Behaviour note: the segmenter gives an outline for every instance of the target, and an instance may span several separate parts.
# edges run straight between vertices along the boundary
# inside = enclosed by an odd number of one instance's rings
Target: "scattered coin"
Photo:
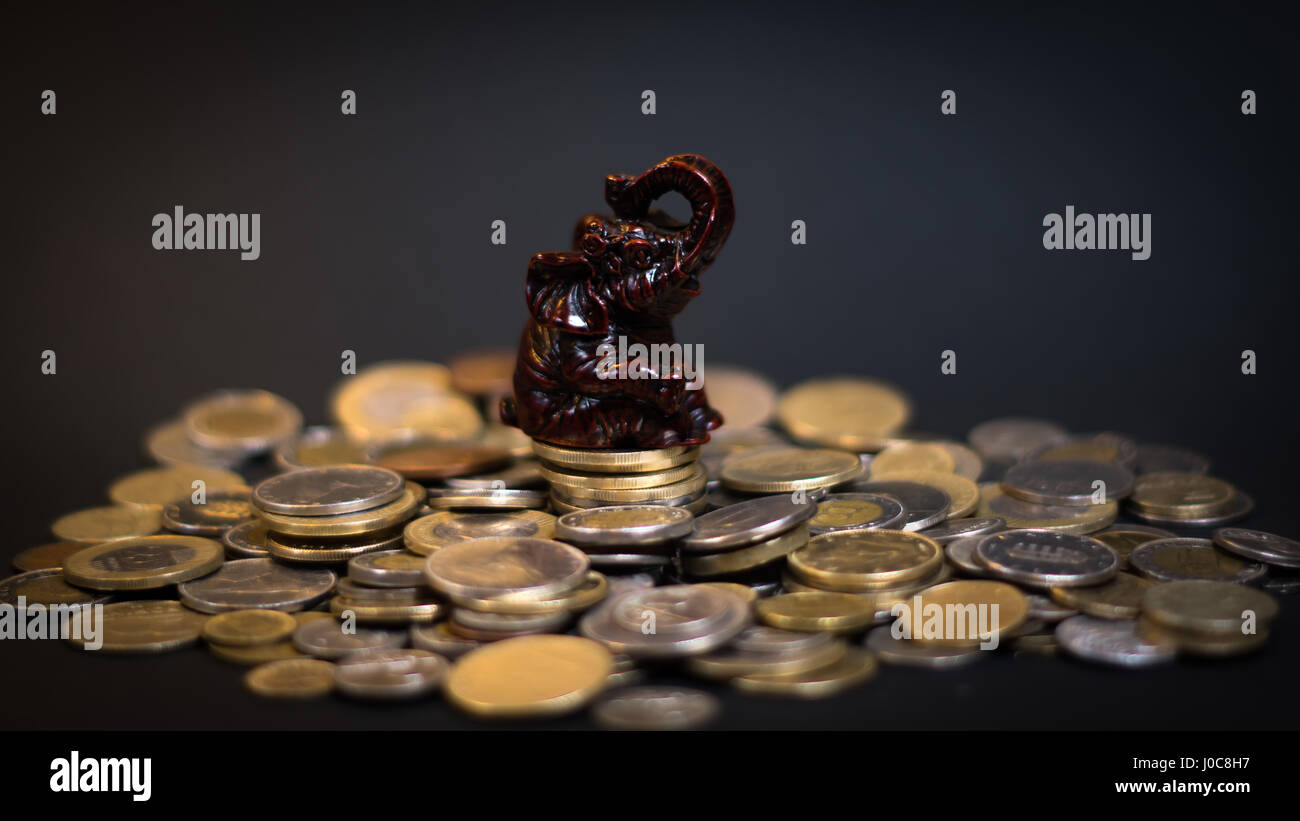
[[[426,404],[436,404],[451,391],[450,372],[444,365],[430,362],[386,362],[369,366],[341,382],[331,401],[332,415],[350,435],[360,440],[388,438],[410,433],[410,416]]]
[[[53,523],[51,530],[57,538],[68,541],[79,542],[84,546],[120,539],[145,536],[158,532],[162,525],[158,510],[122,505],[112,505],[81,510],[62,516]]]
[[[1063,621],[1056,628],[1055,635],[1058,645],[1069,654],[1084,660],[1115,666],[1131,668],[1152,666],[1173,661],[1177,647],[1169,641],[1151,642],[1139,634],[1136,623],[1128,620],[1102,619],[1081,615]]]
[[[1169,538],[1175,534],[1165,531],[1126,524],[1117,525],[1100,532],[1092,534],[1092,537],[1112,548],[1120,558],[1122,567],[1127,566],[1129,556],[1134,548],[1147,542],[1162,538]]]
[[[1145,514],[1184,519],[1192,519],[1211,515],[1229,504],[1236,492],[1232,486],[1222,480],[1196,473],[1178,473],[1166,472],[1145,474],[1137,479],[1133,487],[1132,502],[1135,508]]]
[[[401,530],[383,530],[347,538],[320,538],[287,536],[279,533],[267,533],[266,544],[268,555],[283,562],[295,565],[339,565],[364,554],[394,550],[403,544]]]
[[[905,396],[895,389],[882,383],[854,377],[831,377],[805,381],[793,387],[779,398],[777,413],[780,424],[795,438],[811,444],[857,452],[875,452],[886,446],[893,435],[905,425],[910,416],[910,406]]]
[[[234,610],[214,616],[206,621],[202,630],[202,637],[212,643],[230,646],[252,646],[278,644],[289,640],[298,626],[298,621],[286,613],[272,610]]]
[[[606,697],[592,708],[592,715],[597,723],[609,729],[651,731],[680,730],[696,729],[712,722],[720,712],[720,703],[713,695],[696,690],[679,687],[657,686],[644,686],[622,689]]]
[[[970,448],[960,443],[948,441],[938,441],[933,443],[945,449],[954,460],[954,467],[953,472],[974,482],[978,482],[984,472],[984,463],[980,455]]]
[[[804,547],[809,542],[809,531],[806,524],[801,524],[791,531],[763,542],[726,552],[703,555],[686,555],[682,557],[682,567],[687,573],[701,577],[712,577],[743,572],[768,564]]]
[[[974,556],[974,550],[982,539],[980,535],[963,537],[948,543],[944,548],[947,559],[967,576],[986,577],[990,575],[990,571],[977,561]]]
[[[291,515],[272,512],[259,508],[258,514],[266,523],[270,533],[305,538],[329,538],[361,536],[396,527],[410,519],[423,504],[426,497],[425,488],[413,482],[406,482],[399,497],[385,504],[360,511],[330,515]],[[294,476],[313,469],[305,469],[282,475]]]
[[[788,493],[792,491],[826,488],[851,480],[864,472],[863,463],[853,454],[830,449],[776,448],[764,450],[741,452],[723,463],[722,482],[733,490],[755,493]]]
[[[1266,568],[1263,564],[1245,562],[1217,548],[1211,540],[1198,538],[1167,538],[1148,542],[1135,548],[1130,555],[1130,563],[1137,571],[1150,578],[1167,582],[1200,579],[1240,583],[1246,583],[1256,580],[1265,574]]]
[[[223,661],[244,666],[255,666],[281,660],[306,658],[289,640],[270,644],[242,646],[237,645],[209,644],[208,649],[213,656]]]
[[[250,691],[262,697],[284,699],[306,699],[322,697],[333,690],[335,664],[317,659],[306,658],[273,661],[254,668],[245,676],[245,684]]]
[[[367,460],[377,466],[389,469],[408,479],[423,481],[439,480],[457,476],[469,475],[502,468],[511,462],[510,453],[506,449],[475,443],[430,442],[416,440],[398,443],[381,445]]]
[[[1089,616],[1108,619],[1136,619],[1141,612],[1143,597],[1156,583],[1148,579],[1121,572],[1104,584],[1084,587],[1052,588],[1051,593],[1053,599],[1063,605],[1076,609]]]
[[[806,583],[831,591],[860,592],[881,588],[891,587],[931,575],[943,562],[943,550],[936,542],[920,534],[890,530],[850,530],[818,535],[789,556],[788,565],[791,572]]]
[[[1119,568],[1118,556],[1107,546],[1086,536],[1042,530],[1012,530],[984,536],[975,548],[974,559],[996,576],[1034,587],[1070,587],[1100,584],[1115,576]]]
[[[338,692],[355,698],[388,700],[416,698],[434,692],[442,682],[451,666],[445,658],[430,651],[417,649],[372,651],[340,660],[334,667],[334,685]]]
[[[113,653],[153,653],[170,651],[197,643],[208,617],[185,608],[175,601],[144,600],[113,603],[104,606],[98,639],[102,641],[101,651]],[[82,646],[89,650],[90,645],[85,636],[78,638],[74,636],[68,639],[70,643]]]
[[[722,414],[726,431],[731,431],[758,427],[769,423],[775,415],[777,400],[777,390],[769,380],[758,374],[731,366],[711,365],[703,372],[703,380],[710,404]]]
[[[453,667],[446,680],[445,693],[452,703],[471,714],[489,717],[535,717],[564,714],[581,709],[603,690],[613,667],[612,656],[598,643],[578,636],[538,635],[512,638],[482,646],[464,655]]]
[[[291,567],[265,558],[254,558],[225,562],[215,573],[180,584],[178,591],[180,599],[185,605],[201,612],[212,613],[253,609],[279,610],[289,612],[308,608],[323,599],[334,587],[337,577],[331,570],[320,568]]]
[[[73,541],[62,541],[46,544],[25,550],[14,556],[11,563],[15,569],[21,572],[45,569],[61,569],[67,557],[86,548],[86,544]]]
[[[239,475],[230,471],[191,465],[147,469],[129,474],[117,480],[109,487],[108,494],[111,500],[120,504],[151,508],[161,511],[163,506],[179,499],[189,498],[195,489],[195,482],[202,482],[207,494],[229,491],[248,491],[248,487]]]
[[[1162,626],[1144,615],[1136,622],[1138,635],[1145,641],[1172,645],[1182,654],[1214,658],[1237,656],[1260,649],[1268,641],[1269,632],[1266,628],[1253,633],[1210,635]]]
[[[455,595],[449,597],[454,604],[484,613],[525,614],[554,613],[558,612],[573,613],[585,611],[604,600],[610,592],[610,584],[607,577],[596,571],[589,571],[582,585],[574,591],[563,596],[551,599],[479,598]]]
[[[248,456],[244,452],[216,450],[199,446],[191,440],[188,427],[183,420],[177,419],[154,428],[145,437],[145,450],[152,459],[162,465],[171,466],[197,465],[205,467],[225,469],[235,468]]]
[[[951,452],[940,444],[925,442],[904,442],[887,447],[875,456],[870,463],[870,476],[874,479],[888,479],[890,474],[902,471],[908,472],[918,470],[945,473],[953,473],[955,468],[955,460]]]
[[[919,592],[919,607],[910,608],[910,640],[938,645],[967,647],[980,646],[994,639],[1016,635],[1029,619],[1029,603],[1026,596],[1013,585],[998,581],[964,580],[941,583]],[[943,625],[938,635],[931,635],[927,629],[929,612],[945,613]],[[951,633],[947,626],[950,619],[952,624]]]
[[[636,657],[674,657],[703,654],[724,646],[751,623],[751,607],[737,597],[702,585],[671,585],[664,587],[636,589],[619,594],[604,605],[586,613],[579,624],[581,634],[606,645],[614,652]]]
[[[138,590],[162,587],[206,575],[220,567],[224,559],[222,544],[210,539],[190,536],[162,535],[118,540],[89,547],[68,558],[63,571],[68,581],[78,586],[98,590]]]
[[[1026,592],[1025,596],[1029,606],[1029,620],[1045,623],[1055,623],[1078,614],[1078,610],[1061,605],[1047,596],[1037,593]],[[1076,590],[1093,588],[1061,588]],[[1022,631],[1026,629],[1022,627]]]
[[[699,447],[675,446],[651,450],[635,450],[579,449],[559,447],[534,440],[531,447],[539,458],[554,465],[591,472],[627,473],[660,471],[696,461],[699,455]]]
[[[441,489],[430,489],[427,504],[434,509],[465,510],[504,510],[545,509],[549,495],[543,490],[513,489],[501,488],[484,489],[456,488]]]
[[[1134,475],[1119,464],[1093,461],[1063,459],[1023,462],[1010,468],[1000,483],[1004,492],[1022,500],[1037,504],[1050,505],[1084,506],[1096,503],[1100,493],[1100,501],[1124,498],[1133,490]]]
[[[1218,546],[1237,555],[1269,565],[1287,568],[1300,568],[1300,542],[1263,531],[1234,528],[1220,528],[1212,533],[1212,540]]]
[[[901,503],[907,512],[907,519],[903,529],[909,531],[918,531],[940,523],[949,516],[952,500],[948,493],[937,487],[918,482],[892,478],[887,480],[858,481],[851,486],[851,491],[881,494],[893,497]]]
[[[429,625],[416,624],[411,626],[410,641],[414,647],[430,651],[448,658],[456,658],[482,645],[482,642],[459,636],[449,630],[446,622]]]
[[[310,656],[325,659],[338,659],[353,653],[364,651],[401,648],[405,643],[407,636],[400,632],[360,627],[346,633],[341,624],[332,618],[315,620],[299,625],[293,635],[293,643],[298,650]]]
[[[809,522],[810,532],[816,535],[843,530],[868,529],[889,529],[901,526],[907,520],[907,511],[901,502],[888,495],[876,493],[835,493],[826,495],[816,506],[816,514]]]

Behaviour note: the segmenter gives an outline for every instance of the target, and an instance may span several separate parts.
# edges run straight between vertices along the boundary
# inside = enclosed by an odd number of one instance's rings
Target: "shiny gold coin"
[[[157,588],[204,576],[220,567],[224,560],[224,550],[220,543],[211,539],[191,536],[167,535],[124,539],[92,546],[69,557],[64,566],[64,575],[71,584],[97,590],[137,590]]]
[[[359,536],[395,527],[412,517],[424,502],[427,492],[423,486],[407,481],[399,498],[381,506],[351,513],[319,516],[299,516],[276,513],[258,509],[257,513],[272,534],[317,538]]]
[[[612,489],[581,487],[561,486],[563,495],[572,501],[590,500],[604,505],[633,504],[682,498],[703,492],[707,481],[707,477],[702,467],[697,464],[688,465],[689,470],[686,478],[673,483],[660,486],[630,489]],[[557,487],[553,492],[560,493],[561,489]]]
[[[980,506],[980,488],[974,481],[951,472],[928,470],[912,470],[900,468],[889,473],[887,478],[892,481],[905,481],[918,483],[941,490],[948,494],[951,500],[946,519],[956,519],[970,515]]]
[[[211,643],[229,646],[248,646],[269,645],[287,641],[300,624],[292,615],[274,610],[250,609],[225,612],[214,616],[205,623],[202,633],[204,639]]]
[[[758,601],[758,592],[753,588],[746,585],[730,582],[703,582],[701,585],[734,595],[741,599],[746,603],[752,605]]]
[[[22,572],[44,569],[58,569],[62,567],[67,557],[86,548],[86,544],[73,541],[61,541],[46,544],[25,550],[13,557],[12,564],[15,569]]]
[[[283,641],[271,644],[245,646],[210,644],[208,648],[212,655],[223,661],[244,666],[254,666],[280,660],[305,658],[305,655],[298,651],[291,641]],[[328,614],[320,614],[328,617]]]
[[[223,391],[203,398],[190,405],[182,415],[191,441],[199,447],[222,451],[237,451],[249,454],[267,450],[297,434],[303,424],[301,414],[295,406],[283,398],[263,390],[242,390],[238,391]]]
[[[795,576],[810,584],[826,589],[847,592],[861,592],[879,588],[895,587],[933,574],[943,563],[943,549],[932,539],[918,533],[888,530],[849,530],[818,535],[789,557],[789,568]]]
[[[604,600],[610,591],[607,577],[596,571],[588,571],[585,582],[574,592],[558,598],[532,600],[479,598],[463,596],[450,596],[451,601],[458,606],[481,612],[514,615],[532,615],[559,612],[580,612],[588,609]]]
[[[1136,619],[1141,610],[1142,600],[1147,590],[1156,585],[1153,581],[1126,573],[1119,573],[1108,582],[1097,586],[1062,588],[1051,588],[1051,596],[1056,602],[1094,617],[1110,619]]]
[[[1232,485],[1219,479],[1201,474],[1164,472],[1144,474],[1136,479],[1131,496],[1131,503],[1145,512],[1168,517],[1194,518],[1213,514],[1231,501],[1236,492]]]
[[[203,627],[208,617],[184,607],[177,601],[128,601],[105,605],[99,635],[102,640],[101,652],[142,653],[165,652],[194,644],[198,641]],[[90,649],[84,637],[80,640],[69,639],[70,643]]]
[[[507,639],[472,650],[457,662],[446,679],[445,690],[448,700],[473,715],[496,717],[522,717],[556,715],[577,711],[602,691],[613,668],[613,658],[604,646],[590,639],[564,635],[539,635]]]
[[[793,437],[807,443],[857,452],[878,451],[908,421],[910,410],[908,400],[899,392],[886,384],[855,377],[832,377],[806,381],[790,389],[779,400],[777,414],[780,423]]]
[[[872,624],[876,611],[871,602],[852,594],[829,592],[790,593],[760,600],[755,606],[756,615],[765,624],[783,629],[810,632],[851,632],[862,629]]]
[[[825,488],[845,482],[862,474],[864,469],[862,462],[856,455],[837,450],[793,448],[778,448],[739,453],[726,460],[722,468],[722,481],[729,489],[753,493],[777,493]]]
[[[639,473],[617,474],[575,471],[571,469],[558,469],[543,463],[539,467],[539,473],[548,482],[561,485],[571,492],[587,489],[598,490],[622,490],[652,488],[677,483],[691,478],[702,471],[696,463],[690,463],[660,471],[654,471]]]
[[[683,556],[682,565],[686,572],[695,576],[707,577],[740,572],[756,568],[777,560],[807,545],[809,540],[809,525],[805,521],[787,533],[751,546],[721,553]]]
[[[891,475],[900,471],[927,471],[943,473],[952,473],[955,469],[955,461],[951,453],[941,445],[927,442],[909,442],[890,446],[876,455],[870,463],[870,474],[873,479],[886,478],[899,479],[903,477]]]
[[[1012,585],[1002,582],[979,580],[964,580],[942,583],[920,592],[920,609],[914,608],[899,618],[910,618],[908,625],[912,640],[946,646],[976,647],[993,636],[1013,635],[1028,620],[1029,603],[1024,593]]]
[[[165,505],[178,500],[191,498],[196,489],[195,482],[202,482],[206,494],[220,492],[251,492],[242,477],[230,471],[196,466],[176,466],[170,467],[145,469],[127,475],[115,481],[108,489],[109,498],[116,503],[152,508],[160,511]]]
[[[1162,535],[1145,531],[1125,530],[1123,525],[1118,525],[1102,532],[1094,533],[1092,537],[1112,548],[1120,558],[1122,567],[1127,565],[1129,555],[1135,547],[1150,541],[1167,537]]]
[[[84,546],[118,539],[145,536],[158,532],[161,528],[161,516],[158,509],[137,507],[119,504],[82,510],[62,516],[53,523],[51,529],[55,536],[61,539],[80,543]]]
[[[549,539],[553,538],[556,516],[535,509],[487,513],[472,513],[452,511],[441,511],[415,519],[407,525],[403,533],[403,540],[407,549],[416,554],[427,556],[450,545],[480,538],[510,536]]]
[[[285,699],[305,699],[323,697],[333,689],[335,664],[327,661],[311,658],[291,658],[266,663],[252,669],[245,677],[245,685],[251,692],[262,697]]]
[[[470,352],[456,357],[450,364],[451,383],[455,389],[471,396],[501,396],[511,392],[517,356],[517,352],[511,348]]]
[[[559,467],[592,472],[621,473],[661,471],[696,461],[699,455],[699,447],[675,446],[652,450],[620,450],[567,448],[533,440],[532,445],[533,451],[541,459]]]
[[[833,696],[869,680],[875,675],[878,666],[874,655],[863,650],[851,648],[837,661],[825,667],[798,673],[768,674],[751,674],[732,679],[732,685],[745,692],[766,695],[803,698],[821,698]]]
[[[710,365],[703,372],[704,385],[711,406],[722,414],[724,422],[723,430],[730,432],[759,427],[770,422],[774,415],[777,401],[777,389],[768,379],[758,374],[735,367]]]
[[[1108,501],[1103,504],[1083,507],[1071,507],[1055,505],[1042,505],[1026,502],[1004,494],[998,482],[979,484],[981,498],[974,515],[981,517],[997,517],[1005,520],[1007,529],[1032,529],[1049,530],[1074,534],[1089,534],[1110,526],[1118,516],[1118,504],[1114,501]]]
[[[444,365],[430,362],[385,362],[366,367],[356,374],[345,378],[339,385],[331,400],[331,414],[349,434],[358,439],[387,439],[407,432],[403,425],[405,415],[425,402],[434,401],[447,394],[451,387],[450,372]]]

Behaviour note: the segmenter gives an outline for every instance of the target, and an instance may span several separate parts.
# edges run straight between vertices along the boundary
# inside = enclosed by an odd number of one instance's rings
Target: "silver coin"
[[[859,492],[860,493],[835,493],[829,494],[817,503],[819,513],[823,504],[836,501],[867,503],[879,507],[882,512],[870,521],[857,521],[839,525],[824,524],[818,525],[810,522],[809,529],[810,534],[815,535],[845,530],[870,529],[897,529],[907,520],[908,512],[902,503],[898,499],[884,494]]]
[[[1244,563],[1220,550],[1211,539],[1176,537],[1149,541],[1134,548],[1129,556],[1129,563],[1144,576],[1166,582],[1192,580],[1206,580],[1237,583],[1250,583],[1265,575],[1267,567],[1259,563]],[[1235,565],[1241,566],[1234,570]]]
[[[788,493],[755,498],[707,513],[695,519],[693,533],[682,541],[683,550],[698,552],[712,552],[734,549],[770,539],[789,531],[816,515],[816,505],[810,501],[796,503]]]
[[[1047,596],[1041,594],[1026,592],[1025,595],[1029,605],[1028,616],[1036,621],[1054,623],[1079,614],[1077,610],[1063,606]]]
[[[359,627],[351,628],[346,633],[342,623],[332,619],[318,619],[299,626],[292,637],[293,644],[301,652],[314,657],[331,660],[343,658],[356,652],[401,648],[407,640],[407,634],[402,632]]]
[[[579,624],[580,634],[607,645],[612,651],[637,658],[646,657],[667,658],[707,653],[727,644],[752,622],[751,607],[737,596],[697,585],[676,585],[654,589],[677,599],[681,610],[715,608],[721,612],[719,619],[702,619],[696,620],[709,626],[686,632],[665,633],[659,630],[657,615],[668,615],[671,621],[671,598],[659,599],[655,610],[634,629],[628,629],[614,620],[614,614],[621,611],[622,600],[639,595],[642,591],[626,593],[611,601],[586,613]],[[702,603],[700,599],[713,599],[712,603]],[[685,620],[677,620],[677,626],[684,624]]]
[[[397,499],[404,492],[405,482],[397,472],[376,466],[359,465],[333,465],[305,468],[265,479],[254,487],[252,498],[255,505],[265,511],[300,516],[318,516],[342,514],[375,508]]]
[[[685,586],[672,586],[629,592],[610,603],[612,621],[620,628],[632,631],[652,630],[658,634],[666,636],[685,636],[702,634],[725,620],[730,607],[730,601],[722,598],[713,589]]]
[[[227,554],[247,558],[265,558],[269,556],[266,546],[267,528],[264,522],[259,519],[255,519],[234,526],[222,534],[221,540],[226,549]]]
[[[547,488],[547,484],[540,472],[540,462],[532,459],[523,459],[501,470],[489,473],[468,476],[448,477],[444,481],[449,488],[478,490]]]
[[[863,645],[886,664],[934,669],[952,669],[965,666],[980,659],[984,652],[978,647],[948,647],[926,642],[919,642],[893,637],[892,627],[882,626],[869,630]]]
[[[554,540],[522,537],[487,537],[445,546],[431,555],[425,565],[426,579],[433,588],[446,594],[470,598],[493,598],[518,594],[534,599],[559,597],[581,586],[585,580],[591,563],[587,555],[572,546]]]
[[[695,518],[690,512],[681,508],[647,505],[626,505],[601,507],[567,513],[557,519],[555,527],[556,538],[575,544],[608,547],[629,547],[664,544],[684,537],[692,532]]]
[[[446,629],[445,623],[412,625],[409,636],[413,647],[436,653],[448,658],[456,658],[482,645],[483,642],[458,636]]]
[[[974,559],[974,550],[982,539],[983,535],[974,536],[962,537],[950,542],[944,546],[946,558],[965,575],[980,578],[990,577],[989,571]]]
[[[696,729],[713,721],[720,712],[720,703],[716,697],[701,691],[679,687],[661,686],[640,686],[622,689],[604,698],[592,708],[592,716],[598,724],[609,729],[652,731]]]
[[[990,534],[1005,529],[1006,524],[1004,519],[997,517],[950,519],[920,532],[939,543],[945,545],[956,540],[967,537]]]
[[[359,583],[375,587],[401,588],[422,586],[426,584],[423,569],[424,559],[404,550],[398,549],[366,553],[348,560],[348,577]],[[401,560],[410,557],[409,567],[393,567],[388,565],[396,559]]]
[[[45,568],[18,574],[0,581],[0,604],[16,608],[20,605],[19,596],[24,598],[23,604],[27,607],[38,604],[46,606],[63,604],[72,607],[109,603],[112,598],[111,594],[93,592],[70,586],[63,578],[62,568]]]
[[[200,446],[190,440],[187,426],[183,420],[174,420],[154,428],[146,435],[145,449],[149,456],[160,464],[170,466],[198,465],[212,468],[230,469],[240,465],[247,456],[242,452],[211,449]]]
[[[776,655],[800,654],[819,649],[835,640],[831,633],[793,631],[770,627],[765,625],[755,625],[746,628],[732,642],[728,647],[746,653]]]
[[[557,632],[571,621],[573,614],[567,611],[536,614],[506,614],[482,612],[462,607],[457,607],[452,610],[451,619],[456,623],[472,630],[495,632]]]
[[[935,525],[945,520],[951,505],[951,500],[947,493],[940,489],[919,483],[896,480],[873,480],[853,483],[849,487],[851,491],[882,494],[895,498],[903,505],[907,512],[906,522],[901,529],[907,531],[918,531]]]
[[[1145,521],[1189,527],[1199,526],[1204,527],[1221,525],[1244,517],[1254,509],[1253,498],[1238,490],[1225,505],[1213,514],[1196,518],[1179,518],[1152,513],[1130,506],[1128,513]]]
[[[343,578],[338,580],[335,590],[336,596],[343,597],[358,605],[398,605],[426,603],[433,599],[433,591],[422,585],[403,587],[372,587],[361,584],[350,578]]]
[[[254,520],[247,492],[216,492],[206,495],[203,504],[197,504],[188,498],[165,505],[162,512],[162,521],[165,529],[172,532],[196,536],[219,537],[236,525]]]
[[[1116,575],[1120,567],[1119,557],[1110,547],[1090,537],[1053,531],[1023,529],[1006,531],[981,537],[973,552],[974,560],[984,566],[994,576],[1034,587],[1049,588],[1100,584]]]
[[[1001,418],[982,423],[973,428],[968,435],[968,442],[984,459],[1016,461],[1030,452],[1043,446],[1062,443],[1069,438],[1065,429],[1049,421],[1029,418]]]
[[[1174,644],[1154,644],[1138,635],[1136,621],[1100,619],[1080,614],[1063,621],[1056,628],[1054,635],[1060,648],[1077,658],[1109,665],[1131,668],[1151,666],[1172,661],[1177,653]]]
[[[1136,473],[1141,474],[1165,472],[1208,474],[1211,464],[1208,458],[1197,452],[1174,446],[1146,444],[1139,444],[1137,448],[1136,463]]]
[[[973,449],[956,442],[946,441],[939,441],[934,443],[945,450],[954,458],[954,473],[977,483],[984,471],[984,461]]]
[[[268,559],[253,558],[225,562],[217,571],[201,578],[181,583],[178,587],[180,601],[192,609],[206,613],[217,613],[245,609],[271,609],[292,612],[304,609],[322,600],[334,587],[337,577],[333,571],[321,568],[290,567]]]
[[[513,489],[501,488],[478,489],[456,488],[433,488],[428,491],[428,505],[434,510],[504,510],[545,509],[548,499],[548,493],[544,490]]]
[[[389,700],[415,698],[436,691],[450,668],[447,659],[426,649],[368,651],[340,660],[335,667],[335,689],[341,693],[357,698]]]
[[[1087,460],[1046,460],[1020,463],[1008,470],[1001,482],[1003,492],[1031,503],[1048,505],[1086,506],[1091,504],[1099,489],[1104,495],[1104,500],[1125,498],[1133,491],[1134,475],[1121,465]]]
[[[1212,539],[1219,547],[1237,554],[1266,564],[1289,568],[1300,568],[1300,543],[1295,540],[1262,531],[1237,528],[1220,528],[1212,533]]]
[[[672,562],[671,556],[665,555],[622,553],[589,554],[590,562],[593,567],[609,568],[654,567],[669,566]]]

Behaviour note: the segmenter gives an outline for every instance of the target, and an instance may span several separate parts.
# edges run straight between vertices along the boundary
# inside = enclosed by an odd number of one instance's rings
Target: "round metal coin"
[[[983,536],[975,549],[973,558],[996,576],[1034,587],[1068,587],[1099,584],[1115,576],[1119,569],[1119,559],[1115,552],[1100,542],[1085,536],[1042,530],[1014,530]]]
[[[337,577],[330,569],[287,566],[267,558],[253,558],[226,562],[216,572],[202,578],[182,583],[178,589],[180,601],[199,612],[214,613],[250,609],[264,609],[290,612],[304,609],[323,599],[334,587]]]

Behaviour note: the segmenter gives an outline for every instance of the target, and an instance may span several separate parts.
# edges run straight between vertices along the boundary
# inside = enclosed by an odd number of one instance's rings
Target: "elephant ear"
[[[539,324],[573,333],[592,335],[604,334],[609,328],[609,312],[606,303],[599,295],[592,280],[593,269],[582,255],[573,253],[545,253],[535,255],[530,263],[526,284],[526,297],[530,312]]]

